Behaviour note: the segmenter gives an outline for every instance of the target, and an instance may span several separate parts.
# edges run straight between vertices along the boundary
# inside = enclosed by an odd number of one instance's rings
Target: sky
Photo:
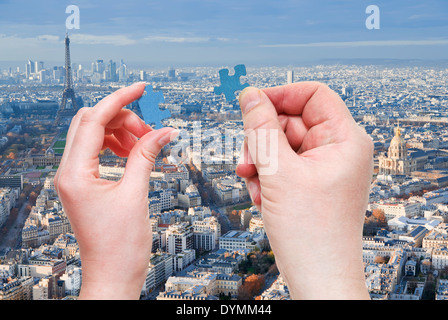
[[[66,31],[66,19],[71,15],[65,12],[68,5],[77,5],[80,12],[80,28],[68,30],[71,41],[71,52],[72,62],[85,63],[99,59],[119,61],[123,59],[128,65],[163,66],[191,65],[195,66],[239,64],[254,65],[295,65],[310,61],[318,61],[326,59],[420,59],[427,60],[448,59],[448,0],[442,0],[218,0],[130,0],[124,1],[88,0],[0,0],[0,61],[21,61],[34,60],[64,63],[64,39]],[[371,30],[366,27],[366,20],[371,15],[365,11],[370,4],[379,7],[380,28]]]

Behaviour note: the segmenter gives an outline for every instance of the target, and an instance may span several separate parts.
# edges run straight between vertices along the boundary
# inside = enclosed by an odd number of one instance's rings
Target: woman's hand
[[[371,139],[356,123],[344,103],[337,94],[324,85],[312,81],[261,90],[249,87],[240,94],[240,103],[243,114],[244,128],[248,138],[245,142],[245,155],[237,169],[237,174],[245,178],[252,199],[262,213],[265,228],[280,271],[288,285],[292,298],[297,299],[355,299],[370,298],[365,285],[362,258],[362,233],[373,168],[373,144]],[[270,153],[268,164],[265,155]]]
[[[147,274],[152,244],[152,234],[148,208],[148,192],[150,175],[156,158],[162,147],[171,141],[176,132],[171,128],[153,130],[131,111],[122,108],[142,96],[145,86],[143,82],[116,91],[92,108],[81,108],[72,120],[66,139],[66,145],[60,166],[55,177],[55,187],[79,244],[83,273],[83,278],[80,299],[138,299]],[[100,179],[99,170],[99,152],[107,147],[119,156],[128,158],[124,174],[121,180],[116,182]]]

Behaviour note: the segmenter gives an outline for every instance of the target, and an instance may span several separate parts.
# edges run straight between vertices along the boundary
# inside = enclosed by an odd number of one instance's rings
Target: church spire
[[[398,125],[396,131],[396,136],[401,137],[401,133],[400,124],[398,120]]]

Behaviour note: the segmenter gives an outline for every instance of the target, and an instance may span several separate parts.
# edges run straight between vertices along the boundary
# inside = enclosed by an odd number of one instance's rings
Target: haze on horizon
[[[72,61],[81,63],[102,59],[125,60],[127,64],[170,65],[223,65],[243,62],[249,64],[293,64],[326,59],[410,59],[433,60],[448,59],[448,2],[443,0],[429,0],[424,2],[414,0],[376,1],[356,0],[284,0],[280,2],[271,0],[224,1],[210,0],[132,0],[125,2],[113,2],[102,0],[91,2],[86,0],[70,1],[46,0],[42,1],[20,0],[0,0],[0,62],[34,60],[64,63],[63,42],[65,34],[66,6],[73,4],[80,8],[80,30],[70,30]],[[381,26],[379,30],[369,30],[365,27],[366,7],[373,3],[380,8]]]

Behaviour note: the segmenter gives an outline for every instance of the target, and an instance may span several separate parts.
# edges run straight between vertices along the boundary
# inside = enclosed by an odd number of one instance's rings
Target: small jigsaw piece
[[[224,94],[227,101],[230,102],[236,99],[235,92],[239,90],[243,90],[244,88],[249,87],[249,83],[241,84],[240,81],[240,76],[246,76],[246,69],[245,65],[241,64],[234,67],[235,72],[233,76],[229,76],[229,69],[220,69],[219,73],[221,84],[221,86],[215,87],[214,91],[216,95]]]
[[[147,85],[145,88],[145,92],[142,96],[138,101],[139,106],[145,123],[150,124],[154,124],[157,129],[163,128],[161,121],[171,116],[169,110],[160,110],[159,105],[160,103],[164,103],[165,99],[162,91],[154,92],[152,85]]]

